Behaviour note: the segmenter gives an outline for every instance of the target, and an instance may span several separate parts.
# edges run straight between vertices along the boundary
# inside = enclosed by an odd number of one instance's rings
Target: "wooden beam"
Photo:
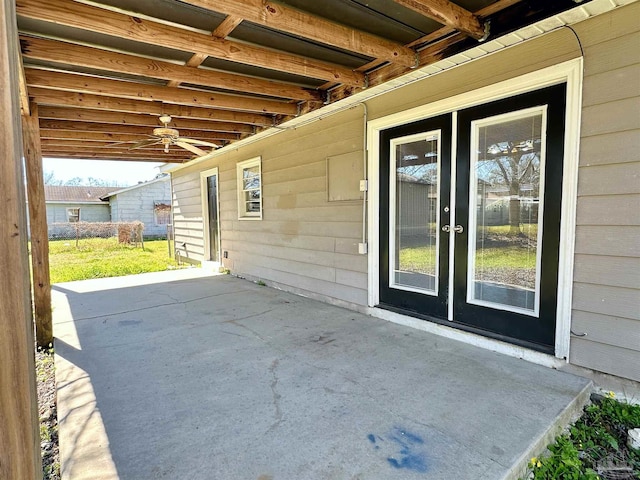
[[[276,81],[259,79],[243,75],[196,68],[196,64],[184,66],[129,54],[121,53],[54,40],[43,39],[22,35],[20,39],[24,58],[48,61],[66,65],[71,65],[101,70],[154,78],[182,83],[187,83],[228,90],[252,93],[288,99],[319,101],[320,97],[319,92]]]
[[[453,28],[446,26],[412,43],[416,45],[428,42],[433,42],[418,52],[418,67],[429,65],[465,49],[463,41],[468,40],[467,34],[456,32]],[[378,85],[390,79],[396,78],[409,70],[397,65],[389,64],[369,72],[368,77],[370,87]],[[521,2],[523,0],[497,0],[497,1],[475,12],[476,17],[482,18],[499,13]],[[331,91],[330,96],[331,102],[335,102],[352,94],[354,90],[347,86],[340,86]],[[311,109],[304,105],[301,109],[301,115]],[[372,69],[377,66],[372,64],[363,67]]]
[[[19,72],[19,83],[20,103],[21,111],[22,115],[30,115],[30,104],[28,95],[28,91],[25,74],[24,67],[22,60],[22,55],[18,55],[19,65],[18,64]]]
[[[27,226],[25,210],[24,169],[23,171],[19,93],[19,51],[14,0],[0,0],[0,91],[0,144],[2,148],[2,157],[0,161],[0,190],[2,197],[2,207],[0,211],[0,294],[0,479],[42,479],[42,472],[35,370],[33,325],[30,292],[30,274],[27,250]]]
[[[166,104],[175,104],[207,108],[214,107],[219,107],[218,94],[171,87],[150,85],[131,82],[107,79],[77,74],[40,70],[41,69],[26,68],[26,76],[29,87],[39,87],[58,90],[108,96],[137,100],[156,101]],[[287,110],[293,110],[289,107],[298,108],[290,104],[284,104]]]
[[[22,124],[25,163],[28,194],[28,207],[30,222],[32,281],[34,314],[36,329],[36,342],[39,347],[46,348],[52,344],[53,338],[51,295],[51,289],[49,269],[49,248],[42,162],[42,157],[37,104],[32,103],[29,109],[31,114],[27,116],[23,115]]]
[[[155,151],[151,150],[140,151],[132,150],[102,149],[78,151],[79,150],[67,147],[51,147],[43,150],[43,157],[66,158],[103,159],[112,159],[116,160],[125,159],[145,161],[164,162],[179,162],[191,160],[195,155],[185,150],[185,154],[180,153],[174,154],[172,153],[166,154],[160,149]]]
[[[184,163],[193,159],[191,158],[177,158],[173,157],[160,159],[155,157],[141,156],[133,156],[121,155],[113,156],[105,154],[86,154],[74,152],[49,152],[43,155],[46,158],[58,158],[84,160],[126,161],[145,162],[181,163]]]
[[[135,91],[138,84],[113,80],[96,79],[95,83],[90,82],[86,90],[92,90],[91,85],[114,85],[122,88],[123,96],[115,96],[112,89],[111,96],[98,95],[61,90],[49,87],[29,87],[29,96],[36,99],[38,104],[88,108],[103,110],[111,110],[115,112],[144,113],[151,115],[171,115],[177,117],[190,117],[204,119],[215,117],[215,112],[210,112],[208,108],[196,107],[166,103],[156,100],[137,100],[130,100],[132,97],[127,90]],[[218,108],[231,108],[235,110],[240,110],[288,115],[294,115],[298,114],[298,108],[295,104],[227,95],[211,94],[210,98],[215,99],[212,103]]]
[[[18,14],[28,18],[44,21],[160,46],[203,54],[212,57],[307,77],[335,81],[352,85],[364,86],[364,76],[344,67],[249,44],[214,38],[210,36],[173,26],[122,14],[69,0],[48,0],[44,3],[40,0],[16,0]]]
[[[115,148],[122,150],[128,149],[137,142],[151,140],[149,137],[133,136],[129,136],[135,138],[126,138],[122,140],[117,139],[103,140],[87,140],[84,138],[42,138],[41,141],[42,148],[57,147],[62,146],[83,148],[90,149]],[[146,148],[157,149],[162,147],[156,146],[151,147],[141,147]]]
[[[179,147],[171,147],[169,153],[164,153],[163,149],[159,146],[154,149],[138,149],[130,150],[127,145],[122,145],[118,148],[102,147],[86,148],[76,145],[71,146],[63,145],[43,145],[42,148],[44,156],[55,152],[76,154],[85,156],[90,155],[86,158],[91,158],[96,155],[123,156],[130,158],[144,157],[149,158],[156,158],[156,161],[164,161],[167,159],[175,159],[192,158],[193,154],[186,150],[184,150]]]
[[[228,15],[216,28],[211,35],[216,38],[224,39],[243,21],[243,17],[235,15]]]
[[[104,127],[101,130],[89,131],[79,129],[71,130],[57,128],[51,129],[46,129],[42,128],[43,122],[52,122],[49,120],[41,121],[40,138],[44,140],[47,139],[67,139],[71,140],[76,139],[88,142],[117,142],[141,140],[149,137],[151,130],[144,127],[115,126],[119,129],[116,133],[110,128],[114,125],[89,123],[85,125],[100,126]],[[185,137],[212,142],[219,141],[234,141],[239,139],[241,135],[221,132],[187,131],[180,130],[180,135]]]
[[[375,36],[287,6],[267,0],[184,0],[184,2],[214,11],[241,17],[252,22],[266,27],[285,32],[335,47],[410,67],[415,66],[415,52],[399,43]],[[333,80],[329,78],[324,80]]]
[[[112,112],[97,110],[86,110],[82,109],[50,106],[41,106],[39,110],[40,118],[87,122],[107,123],[124,125],[153,126],[161,126],[157,116],[149,114],[134,114],[118,112]],[[196,120],[185,118],[173,118],[171,125],[178,129],[187,128],[197,130],[215,130],[215,121],[222,121],[265,126],[272,126],[274,121],[271,117],[255,114],[209,109],[206,111],[211,115],[210,120]]]
[[[439,40],[456,31],[456,29],[450,26],[445,26],[429,34],[410,42],[407,46],[412,47],[418,47],[425,44]],[[479,18],[485,18],[513,5],[522,1],[523,0],[496,0],[495,2],[474,13],[475,16]]]
[[[430,18],[479,40],[486,38],[486,33],[483,25],[477,16],[452,2],[447,0],[393,0],[397,3]]]
[[[243,19],[237,16],[229,15],[223,21],[211,34],[213,37],[223,39],[227,37],[231,31],[237,27],[241,23]],[[208,56],[196,53],[185,63],[186,66],[191,67],[198,67],[205,61]],[[175,87],[179,86],[181,82],[176,80],[170,80],[166,86]]]

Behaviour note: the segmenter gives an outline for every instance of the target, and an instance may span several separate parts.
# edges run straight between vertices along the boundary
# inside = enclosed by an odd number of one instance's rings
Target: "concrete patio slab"
[[[55,341],[62,471],[64,479],[214,479],[218,480],[413,479],[512,479],[536,446],[540,449],[546,434],[587,400],[591,382],[582,378],[228,276],[213,276],[196,269],[54,285]]]

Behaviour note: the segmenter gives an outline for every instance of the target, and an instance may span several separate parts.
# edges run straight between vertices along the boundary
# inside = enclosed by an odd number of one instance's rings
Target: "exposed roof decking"
[[[194,155],[174,145],[166,155],[160,147],[152,150],[130,150],[128,143],[97,151],[94,139],[81,124],[96,123],[91,135],[144,135],[139,126],[159,126],[158,116],[165,113],[174,117],[171,126],[191,138],[215,138],[223,145],[359,92],[399,76],[418,66],[429,64],[476,45],[489,20],[496,36],[574,6],[571,0],[535,2],[535,6],[521,0],[389,1],[334,0],[326,3],[309,0],[285,0],[278,2],[258,0],[189,0],[180,2],[163,0],[52,0],[44,4],[36,0],[16,0],[25,74],[23,83],[49,125],[41,130],[44,156],[126,159],[142,159],[182,163]],[[64,150],[52,135],[51,122],[78,123],[77,128],[67,125],[77,136],[76,148]],[[226,121],[239,124],[237,129],[222,128]],[[191,122],[201,122],[201,127],[191,127]],[[108,126],[119,124],[116,131]]]

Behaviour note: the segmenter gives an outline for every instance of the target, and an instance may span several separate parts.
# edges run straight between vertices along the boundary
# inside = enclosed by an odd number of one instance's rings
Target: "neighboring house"
[[[68,224],[78,222],[129,222],[140,221],[144,223],[144,237],[158,237],[167,235],[167,224],[171,224],[170,189],[170,175],[160,175],[156,179],[125,188],[111,187],[76,186],[45,186],[45,198],[50,238],[71,236],[73,232]]]
[[[574,365],[640,381],[640,262],[638,190],[640,138],[638,46],[640,42],[640,2],[617,8],[610,2],[595,0],[584,6],[596,16],[586,19],[580,7],[417,70],[281,125],[172,170],[174,224],[177,252],[185,261],[217,261],[236,274],[307,296],[551,366]],[[422,250],[437,257],[432,282],[419,270],[403,272],[401,259],[412,253],[402,233],[402,205],[416,202],[402,195],[400,171],[395,167],[397,152],[407,146],[417,162],[430,163],[424,140],[438,143],[437,227],[438,243]],[[517,228],[512,218],[530,210],[529,238],[520,235],[510,250],[527,253],[517,257],[498,256],[492,265],[484,263],[491,248],[500,248],[500,238],[488,246],[475,237],[480,228],[496,223]],[[483,161],[503,155],[525,164],[529,177],[507,171],[487,174],[521,182],[519,188],[487,193],[481,183]],[[499,200],[504,216],[483,224],[481,213]],[[423,206],[425,219],[432,217],[431,192],[425,192]],[[540,151],[535,169],[524,156],[533,147]],[[514,147],[504,154],[496,147],[513,140]],[[361,185],[369,190],[362,200]],[[527,206],[520,203],[524,191]]]
[[[68,235],[69,226],[55,225],[60,224],[82,222],[109,222],[111,218],[109,205],[100,198],[115,187],[75,186],[63,186],[45,185],[45,197],[47,220],[49,228],[49,237],[54,238]]]
[[[102,196],[103,200],[108,202],[111,213],[111,221],[118,222],[142,221],[144,225],[144,236],[167,236],[167,225],[171,223],[170,188],[170,175],[160,175],[156,179],[129,187],[116,190]]]

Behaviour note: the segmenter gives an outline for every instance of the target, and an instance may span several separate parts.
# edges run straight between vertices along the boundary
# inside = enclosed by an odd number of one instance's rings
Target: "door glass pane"
[[[470,203],[468,300],[472,303],[489,304],[493,307],[534,315],[538,314],[542,218],[542,207],[545,152],[544,153],[545,108],[536,108],[478,121],[472,124],[472,153]]]
[[[390,286],[397,288],[437,294],[438,250],[438,231],[439,157],[439,132],[410,136],[392,141],[391,198],[393,205],[391,205],[390,252]]]

